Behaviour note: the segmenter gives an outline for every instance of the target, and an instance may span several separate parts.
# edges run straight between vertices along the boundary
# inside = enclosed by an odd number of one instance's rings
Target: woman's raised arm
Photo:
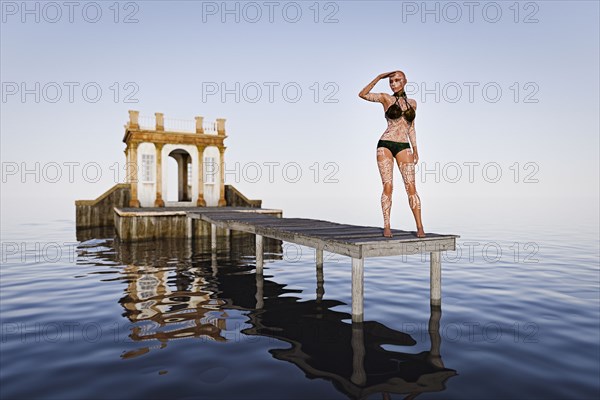
[[[379,75],[359,92],[359,97],[369,101],[377,102],[381,102],[381,98],[382,94],[380,93],[369,93],[373,88],[380,80],[390,76],[395,72],[389,72],[387,73],[383,73]]]

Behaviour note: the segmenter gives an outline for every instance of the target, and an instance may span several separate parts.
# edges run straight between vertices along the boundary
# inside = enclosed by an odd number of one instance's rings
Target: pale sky
[[[385,129],[382,106],[359,99],[358,92],[381,72],[402,69],[410,82],[406,92],[418,102],[416,127],[421,161],[417,187],[431,217],[448,213],[443,204],[464,204],[483,198],[494,198],[514,205],[524,201],[545,203],[549,198],[580,199],[593,209],[599,202],[599,6],[597,1],[473,2],[471,8],[463,2],[340,1],[336,2],[241,2],[155,1],[76,3],[71,10],[62,3],[2,1],[1,50],[2,101],[1,106],[2,217],[27,218],[15,211],[45,201],[44,213],[74,219],[74,199],[93,199],[115,184],[115,170],[124,164],[122,137],[130,108],[148,116],[160,111],[168,118],[191,120],[196,116],[227,119],[226,180],[250,198],[263,199],[263,207],[283,209],[285,214],[379,225],[381,183],[375,160],[375,144]],[[410,221],[399,170],[395,171],[394,199]],[[381,81],[373,91],[390,92],[387,81]],[[256,165],[260,165],[261,178],[254,180]],[[268,164],[273,165],[273,179],[270,183]],[[100,179],[84,175],[94,174],[99,165]],[[302,178],[293,182],[298,167]]]

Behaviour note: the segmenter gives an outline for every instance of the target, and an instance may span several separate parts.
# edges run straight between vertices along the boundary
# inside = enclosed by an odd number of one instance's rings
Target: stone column
[[[160,143],[161,144],[155,144],[156,150],[156,198],[154,203],[155,207],[164,207],[165,205],[164,201],[162,197],[162,149],[164,144]]]
[[[129,207],[140,208],[140,203],[137,196],[139,177],[139,169],[137,155],[137,151],[138,143],[133,142],[135,143],[131,143],[130,152],[130,159],[128,165],[129,174],[128,175],[130,183],[131,191],[131,196],[129,204]]]
[[[206,146],[200,145],[197,146],[198,152],[198,197],[196,202],[198,207],[206,207],[206,202],[204,198],[204,173],[203,169],[204,159],[203,155],[205,147]],[[196,118],[201,118],[200,116]]]
[[[163,113],[155,113],[155,130],[158,131],[164,131],[164,117]]]
[[[195,117],[196,125],[196,133],[199,134],[204,134],[203,123],[203,117],[199,116],[197,116]]]
[[[188,163],[192,157],[186,153],[181,155],[181,161],[182,183],[182,201],[192,201],[191,194],[188,188],[189,181],[188,172]]]
[[[225,170],[224,153],[226,148],[224,145],[223,147],[219,149],[220,153],[220,195],[218,205],[219,207],[223,207],[227,205],[226,203],[225,194],[225,186],[224,182],[225,178]]]
[[[125,162],[125,172],[124,183],[130,183],[130,160],[129,156],[130,148],[128,144],[127,144],[125,150],[124,148]],[[120,171],[119,172],[119,178],[120,178]],[[119,179],[119,183],[121,183]]]

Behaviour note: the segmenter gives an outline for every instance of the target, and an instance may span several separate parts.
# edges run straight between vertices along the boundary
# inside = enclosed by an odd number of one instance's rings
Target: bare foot
[[[416,236],[420,238],[424,238],[426,236],[422,226],[417,228],[417,232]]]
[[[391,234],[391,229],[388,227],[384,227],[384,229],[383,236],[386,237],[391,237],[389,238],[393,237],[392,232]]]

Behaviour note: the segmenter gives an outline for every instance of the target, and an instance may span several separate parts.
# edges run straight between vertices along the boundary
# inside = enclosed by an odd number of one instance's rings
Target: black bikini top
[[[414,120],[416,116],[416,112],[408,102],[404,90],[400,93],[394,93],[394,96],[396,99],[395,103],[390,106],[385,112],[385,116],[390,119],[398,119],[404,117],[410,124]],[[406,104],[408,108],[403,111],[398,103],[400,97],[403,97]]]

